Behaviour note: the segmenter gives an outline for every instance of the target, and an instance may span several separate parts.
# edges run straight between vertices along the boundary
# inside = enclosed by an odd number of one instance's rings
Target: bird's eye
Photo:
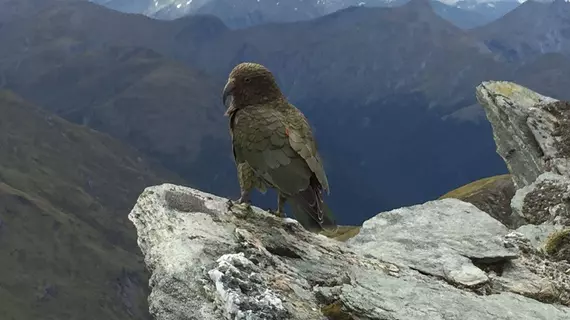
[[[246,83],[250,83],[251,82],[251,78],[245,78],[244,81]]]

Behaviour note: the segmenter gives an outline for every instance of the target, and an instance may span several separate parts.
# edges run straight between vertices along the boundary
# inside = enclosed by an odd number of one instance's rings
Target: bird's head
[[[230,73],[227,82],[223,90],[223,102],[227,109],[225,114],[229,115],[242,108],[252,105],[273,101],[283,97],[272,73],[265,66],[255,63],[239,63]],[[231,96],[231,102],[228,101]]]

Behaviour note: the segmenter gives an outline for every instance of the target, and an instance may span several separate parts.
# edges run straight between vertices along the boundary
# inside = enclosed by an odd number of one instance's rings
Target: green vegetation
[[[147,277],[137,245],[135,231],[127,215],[140,192],[147,186],[167,181],[181,182],[176,176],[145,160],[138,152],[105,135],[84,127],[71,124],[24,101],[10,92],[0,91],[0,195],[0,317],[4,320],[48,319],[147,319]]]
[[[503,175],[495,176],[478,180],[473,182],[451,191],[440,197],[439,199],[453,198],[458,199],[464,199],[472,196],[480,192],[485,190],[489,187],[493,185],[498,181],[503,180],[510,179],[510,175],[508,174]]]
[[[557,231],[550,234],[546,241],[545,245],[545,249],[546,253],[554,257],[558,260],[563,260],[565,259],[570,261],[570,227],[562,230]]]

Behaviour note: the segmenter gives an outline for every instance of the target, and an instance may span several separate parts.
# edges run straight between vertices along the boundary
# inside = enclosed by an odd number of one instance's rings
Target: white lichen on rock
[[[281,299],[266,286],[257,266],[245,257],[243,252],[235,254],[226,254],[221,256],[217,261],[218,265],[207,272],[214,283],[219,297],[225,309],[225,315],[229,318],[239,320],[261,320],[265,319],[269,320],[286,319],[288,312],[283,306]]]

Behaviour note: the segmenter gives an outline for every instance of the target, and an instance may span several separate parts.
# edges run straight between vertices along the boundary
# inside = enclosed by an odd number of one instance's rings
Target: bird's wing
[[[234,122],[233,139],[234,151],[237,159],[244,159],[258,175],[262,177],[271,185],[286,195],[292,195],[306,189],[309,185],[312,172],[305,159],[292,148],[289,141],[288,130],[285,124],[283,114],[269,107],[257,106],[250,106],[239,111]]]
[[[236,165],[237,169],[238,177],[238,181],[242,190],[250,190],[256,188],[262,193],[266,193],[267,188],[266,184],[264,180],[258,177],[253,169],[249,164],[241,155],[236,152],[236,147],[234,141],[234,129],[235,113],[230,116],[230,134],[232,145],[232,151]]]
[[[316,176],[322,187],[329,193],[329,186],[327,177],[319,153],[318,154],[316,143],[309,124],[306,118],[297,108],[290,104],[288,109],[285,110],[287,121],[289,143],[294,150],[304,159],[311,170]]]

